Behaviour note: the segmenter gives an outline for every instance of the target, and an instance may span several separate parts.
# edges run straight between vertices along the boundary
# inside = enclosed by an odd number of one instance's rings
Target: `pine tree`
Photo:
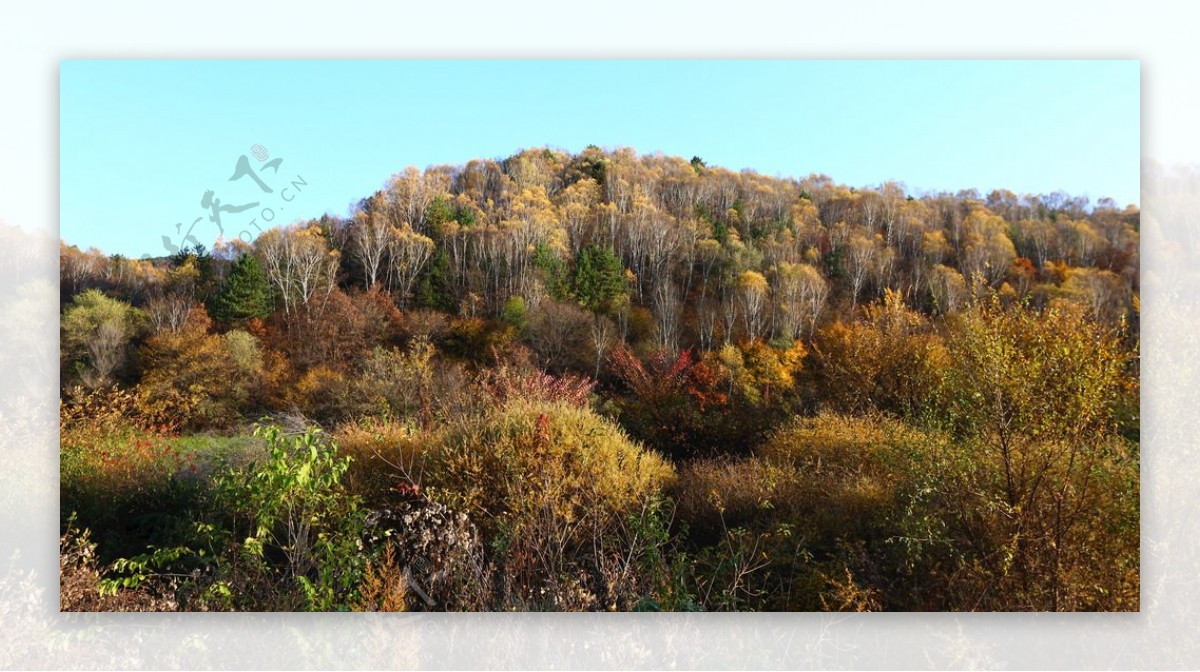
[[[253,254],[243,254],[234,264],[230,271],[226,284],[213,303],[212,315],[225,324],[238,324],[253,318],[265,318],[271,313],[272,307],[270,287],[266,274],[261,264]]]
[[[540,277],[547,292],[553,299],[561,301],[569,298],[570,290],[568,273],[566,265],[550,248],[543,244],[539,244],[535,250],[533,264],[538,269]]]
[[[624,268],[620,260],[611,249],[590,245],[580,251],[576,264],[574,283],[576,296],[581,304],[594,312],[601,313],[609,311],[617,300],[627,293]]]
[[[457,313],[457,308],[454,294],[451,284],[452,273],[448,254],[444,246],[439,245],[430,262],[426,264],[419,277],[416,284],[414,300],[418,307],[438,310],[450,313]]]

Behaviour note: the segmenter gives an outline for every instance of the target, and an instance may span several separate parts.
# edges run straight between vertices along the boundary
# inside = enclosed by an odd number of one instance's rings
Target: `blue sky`
[[[521,148],[548,145],[576,152],[590,144],[704,158],[708,164],[784,176],[826,173],[839,183],[860,187],[897,179],[913,190],[1008,189],[1021,193],[1066,192],[1139,203],[1139,64],[1135,61],[540,61],[63,61],[60,74],[60,226],[65,242],[131,256],[163,254],[163,235],[176,243],[187,229],[209,246],[219,231],[200,201],[209,189],[226,206],[259,205],[220,215],[227,237],[262,226],[346,211],[407,165],[461,164],[473,158],[506,156]],[[270,192],[258,187],[248,174],[230,182],[241,155]],[[270,156],[263,162],[250,153],[252,145],[262,145]]]

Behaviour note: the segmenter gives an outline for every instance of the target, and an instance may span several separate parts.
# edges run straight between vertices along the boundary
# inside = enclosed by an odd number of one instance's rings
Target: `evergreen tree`
[[[624,268],[620,260],[611,249],[592,245],[588,245],[581,250],[577,259],[574,280],[575,294],[580,304],[597,313],[608,312],[617,300],[627,293]]]
[[[454,292],[450,284],[452,275],[448,253],[444,247],[439,245],[431,260],[422,271],[418,279],[414,295],[415,302],[418,307],[438,310],[450,313],[456,313],[457,309]]]
[[[237,324],[253,318],[266,318],[272,311],[271,291],[267,276],[261,264],[253,254],[243,254],[232,266],[225,286],[213,302],[212,313],[219,321],[228,324]]]
[[[561,301],[569,298],[570,288],[567,267],[563,260],[544,244],[539,244],[535,250],[533,264],[538,269],[540,277],[547,292],[553,299]]]
[[[167,257],[173,269],[178,269],[190,263],[198,271],[198,276],[195,282],[195,297],[202,302],[208,302],[214,295],[215,286],[217,282],[214,259],[211,254],[202,243],[194,246],[184,246],[176,253]]]

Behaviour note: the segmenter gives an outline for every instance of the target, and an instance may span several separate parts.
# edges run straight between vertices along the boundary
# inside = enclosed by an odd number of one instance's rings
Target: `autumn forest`
[[[1139,607],[1139,210],[1065,194],[917,193],[897,181],[858,189],[819,175],[788,179],[710,166],[704,160],[592,147],[577,153],[538,147],[501,159],[402,170],[343,217],[329,215],[158,258],[135,259],[61,243],[61,609],[75,611],[507,611],[1136,611]]]

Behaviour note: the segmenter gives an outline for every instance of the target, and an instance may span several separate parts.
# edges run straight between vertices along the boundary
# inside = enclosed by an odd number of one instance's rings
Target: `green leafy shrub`
[[[266,442],[267,458],[243,468],[230,469],[217,477],[219,508],[233,513],[233,532],[239,558],[284,594],[281,606],[286,606],[289,595],[297,602],[290,606],[313,610],[328,610],[347,607],[354,598],[365,564],[361,535],[364,517],[358,498],[346,492],[343,478],[349,468],[350,458],[340,456],[337,445],[321,432],[311,429],[299,435],[286,435],[276,426],[264,426],[255,431]],[[254,594],[252,586],[242,586],[251,590],[234,593],[240,598]]]
[[[161,579],[146,585],[133,585],[123,590],[108,578],[98,560],[96,545],[91,539],[90,531],[76,528],[72,521],[60,537],[60,612],[128,612],[173,611],[179,607],[173,596],[174,581],[170,579]]]

